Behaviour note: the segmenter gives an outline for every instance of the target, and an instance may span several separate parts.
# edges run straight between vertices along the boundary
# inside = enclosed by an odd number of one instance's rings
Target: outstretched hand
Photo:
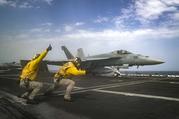
[[[50,43],[47,49],[47,51],[53,50],[52,49],[52,47]]]

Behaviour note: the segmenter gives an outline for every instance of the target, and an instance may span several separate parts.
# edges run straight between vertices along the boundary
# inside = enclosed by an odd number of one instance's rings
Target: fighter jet
[[[95,74],[106,73],[110,71],[111,71],[115,74],[113,75],[116,76],[121,75],[120,69],[123,68],[128,68],[131,66],[137,66],[137,68],[140,66],[149,65],[153,65],[160,64],[164,63],[164,61],[157,59],[150,58],[149,56],[145,56],[140,54],[135,54],[126,50],[118,50],[107,53],[91,56],[85,56],[82,48],[79,48],[77,51],[77,57],[79,57],[82,59],[82,63],[81,67],[88,70],[90,73]],[[65,53],[68,59],[73,59],[74,57],[70,52],[65,46],[61,46],[62,49]]]
[[[139,54],[135,54],[125,50],[118,50],[107,53],[91,56],[85,56],[82,49],[80,47],[78,50],[77,56],[81,58],[82,59],[81,68],[86,70],[92,74],[94,75],[104,73],[108,73],[112,71],[114,74],[115,75],[121,75],[120,71],[118,71],[122,68],[127,68],[131,66],[138,66],[136,67],[147,65],[153,65],[165,63],[161,60],[157,59],[153,59],[148,56],[144,56]],[[47,65],[62,65],[70,60],[74,58],[74,57],[70,52],[65,46],[61,46],[62,50],[64,51],[66,55],[68,60],[53,61],[49,60],[43,60],[39,69],[42,72],[49,72],[48,69]],[[21,63],[22,67],[26,65],[25,64],[30,60],[21,60]]]

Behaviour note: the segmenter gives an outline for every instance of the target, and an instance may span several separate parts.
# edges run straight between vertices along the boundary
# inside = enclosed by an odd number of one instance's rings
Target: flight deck
[[[77,77],[74,79],[76,82],[76,86],[72,94],[73,102],[64,102],[63,97],[65,87],[61,87],[57,90],[50,96],[44,96],[40,94],[37,97],[39,104],[34,105],[30,105],[20,101],[17,95],[23,93],[23,89],[19,88],[17,81],[18,77],[18,72],[14,73],[0,73],[0,119],[19,119],[23,118],[30,119],[91,119],[154,119],[179,119],[179,78],[159,77],[115,77],[88,76],[82,77]],[[53,75],[49,74],[42,74],[38,76],[39,80],[45,82],[44,90],[50,85],[52,84]]]

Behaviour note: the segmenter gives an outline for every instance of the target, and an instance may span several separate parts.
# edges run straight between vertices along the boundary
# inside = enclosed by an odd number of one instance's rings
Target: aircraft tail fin
[[[74,59],[74,57],[71,53],[66,47],[67,46],[61,46],[61,48],[64,52],[68,60],[69,59]]]
[[[77,56],[83,60],[84,58],[85,60],[85,56],[82,48],[78,48],[80,49],[77,49]]]

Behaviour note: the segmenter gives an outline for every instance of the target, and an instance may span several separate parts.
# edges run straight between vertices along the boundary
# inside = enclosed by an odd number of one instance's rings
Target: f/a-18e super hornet
[[[82,48],[79,48],[77,51],[77,57],[80,57],[82,60],[82,65],[81,67],[88,70],[93,74],[101,74],[108,73],[112,71],[115,76],[117,75],[121,75],[119,69],[124,68],[126,69],[131,66],[138,66],[136,67],[147,65],[153,65],[160,64],[164,63],[164,62],[158,59],[154,59],[149,57],[150,56],[146,56],[139,54],[135,54],[125,50],[118,50],[107,53],[91,56],[85,56]],[[70,52],[65,46],[60,47],[62,48],[62,49],[65,53],[68,59],[73,59],[74,57]]]
[[[157,59],[153,59],[148,56],[144,56],[139,54],[135,54],[125,50],[118,50],[107,53],[91,56],[89,56],[85,57],[85,56],[82,49],[80,47],[78,50],[77,56],[81,58],[82,59],[81,68],[87,70],[92,74],[95,74],[108,73],[112,71],[114,74],[115,75],[120,75],[119,69],[122,68],[127,68],[131,66],[138,66],[136,67],[147,65],[154,65],[164,63],[163,61]],[[68,59],[68,60],[53,61],[49,60],[43,60],[43,62],[42,62],[39,70],[43,72],[49,72],[48,69],[47,65],[62,65],[67,62],[71,59],[75,58],[74,57],[65,46],[60,47],[62,48],[62,49],[65,53]],[[21,60],[21,63],[22,67],[29,61],[27,60]]]

